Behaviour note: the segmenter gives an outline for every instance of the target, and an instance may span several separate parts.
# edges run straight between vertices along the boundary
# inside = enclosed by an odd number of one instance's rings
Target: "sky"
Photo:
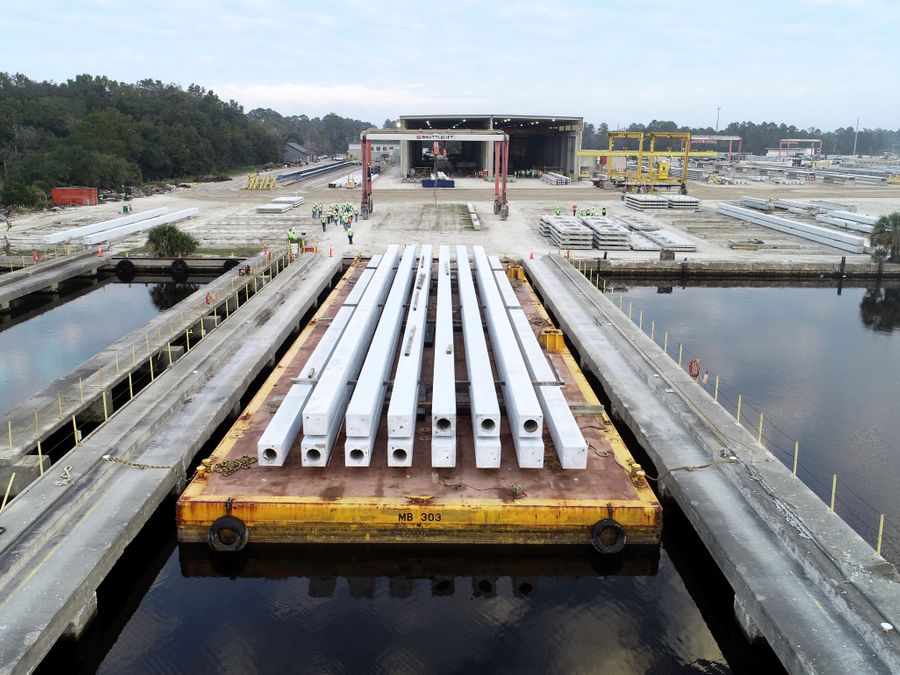
[[[32,0],[0,8],[0,70],[60,82],[85,72],[131,83],[147,78],[187,85],[195,83],[242,104],[246,110],[261,107],[314,117],[332,112],[378,124],[405,114],[470,113],[572,115],[615,128],[656,119],[697,127],[726,127],[731,121],[773,121],[826,130],[859,124],[863,128],[900,128],[900,0],[701,0],[472,2],[467,0],[437,3],[380,1],[198,0]]]

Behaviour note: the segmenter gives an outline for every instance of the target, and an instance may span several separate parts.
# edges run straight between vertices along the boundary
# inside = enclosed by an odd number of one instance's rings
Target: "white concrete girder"
[[[380,420],[386,389],[385,381],[393,361],[403,316],[403,308],[408,299],[415,255],[415,245],[407,245],[405,249],[359,376],[357,385],[345,412],[345,426],[347,438],[345,445],[345,466],[369,466],[374,446],[374,440]]]
[[[411,466],[418,403],[419,383],[424,346],[425,323],[427,318],[432,267],[432,249],[430,245],[423,245],[415,278],[415,283],[407,317],[406,326],[401,340],[400,349],[388,411],[388,466]]]
[[[500,414],[492,370],[489,357],[468,257],[466,247],[460,245],[456,247],[458,289],[460,300],[467,372],[469,382],[470,406],[475,442],[476,464],[477,468],[495,468],[500,466],[500,444],[499,440]]]
[[[477,278],[482,301],[484,305],[495,360],[503,378],[503,388],[509,425],[516,447],[518,461],[520,468],[541,468],[543,464],[543,413],[532,383],[531,377],[510,324],[509,319],[492,270],[483,248],[476,245],[473,249],[476,262]],[[529,442],[521,443],[522,439],[539,439],[540,445]]]
[[[449,246],[443,245],[439,249],[439,256],[437,278],[437,299],[434,347],[434,360],[432,392],[432,467],[453,467],[456,463],[456,386],[450,251]]]
[[[399,252],[399,245],[390,245],[387,250],[333,353],[303,411],[304,439],[300,446],[303,450],[302,461],[304,466],[323,466],[327,464],[337,431],[341,424],[350,392],[349,381],[356,378],[362,366],[365,350],[373,335],[379,314],[379,307],[384,301],[392,281]],[[320,447],[323,440],[326,447]]]

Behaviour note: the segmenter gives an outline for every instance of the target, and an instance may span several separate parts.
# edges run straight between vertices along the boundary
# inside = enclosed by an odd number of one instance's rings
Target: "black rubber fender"
[[[135,265],[130,260],[122,259],[116,264],[115,271],[117,277],[120,281],[129,282],[133,280],[136,274]]]
[[[176,281],[183,281],[188,278],[189,270],[188,264],[185,260],[178,258],[173,261],[171,265],[171,272],[172,278]]]
[[[620,552],[625,548],[627,536],[624,529],[619,523],[612,519],[607,518],[599,521],[592,527],[591,534],[591,543],[594,549],[600,553],[605,554],[615,554]]]
[[[240,264],[239,260],[235,258],[230,258],[225,260],[222,266],[223,272],[227,272]]]
[[[248,531],[246,525],[240,519],[230,515],[220,517],[213,522],[208,531],[208,544],[214,551],[223,552],[234,552],[242,550],[246,546],[248,539]]]

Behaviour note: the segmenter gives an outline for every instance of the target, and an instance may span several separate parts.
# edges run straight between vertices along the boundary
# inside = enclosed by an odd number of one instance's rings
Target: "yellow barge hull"
[[[505,417],[501,426],[502,457],[500,469],[476,469],[465,386],[458,387],[457,467],[436,469],[430,466],[431,415],[419,415],[412,468],[387,467],[386,438],[380,430],[370,468],[343,466],[343,433],[338,436],[329,465],[324,468],[301,467],[298,438],[284,467],[249,466],[226,476],[216,471],[216,463],[256,456],[258,439],[357,278],[363,265],[352,265],[209,459],[204,462],[175,506],[179,541],[240,547],[245,542],[265,544],[345,544],[590,545],[600,533],[594,528],[599,522],[616,521],[629,545],[659,545],[663,510],[565,345],[518,267],[507,269],[515,290],[538,335],[544,332],[547,355],[563,383],[564,392],[589,445],[586,470],[564,470],[558,465],[549,432],[545,429],[545,466],[541,469],[519,469]],[[428,412],[433,351],[427,344],[421,371],[425,398],[419,405]],[[461,331],[456,330],[457,383],[467,380]],[[220,525],[225,515],[239,522],[241,532]]]

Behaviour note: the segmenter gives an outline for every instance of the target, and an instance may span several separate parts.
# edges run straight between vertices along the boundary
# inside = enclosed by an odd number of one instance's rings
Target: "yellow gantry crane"
[[[577,156],[607,157],[606,174],[610,180],[624,185],[626,189],[642,189],[653,190],[657,187],[664,186],[685,185],[687,178],[688,159],[693,156],[716,157],[716,151],[691,151],[691,132],[658,132],[608,131],[609,147],[605,150],[579,150]],[[680,157],[682,161],[680,176],[673,176],[670,171],[672,157]],[[616,141],[621,140],[637,140],[637,149],[616,148]],[[661,150],[656,147],[659,140],[668,140],[669,149]],[[621,169],[615,166],[614,158],[621,158],[625,161]],[[636,161],[634,169],[627,168],[629,159]],[[674,141],[680,141],[680,148],[674,150],[672,146]]]

